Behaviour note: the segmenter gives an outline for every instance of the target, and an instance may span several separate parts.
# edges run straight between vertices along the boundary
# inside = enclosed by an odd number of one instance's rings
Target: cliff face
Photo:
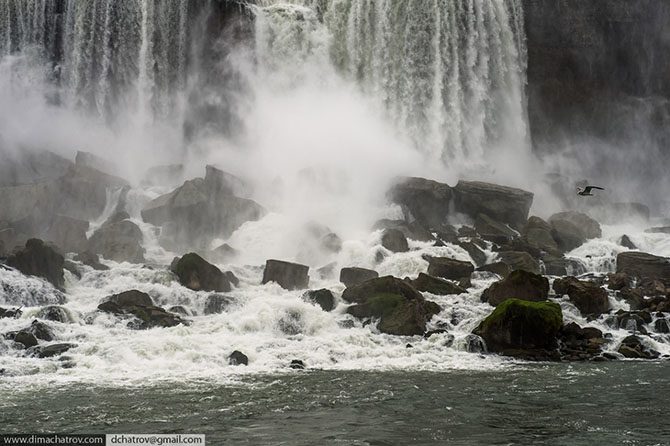
[[[654,146],[667,146],[669,142],[667,125],[670,121],[670,25],[670,2],[663,0],[524,0],[528,49],[528,94],[530,125],[536,150],[550,150],[557,142],[587,136],[606,141],[620,141],[633,138],[642,131],[652,136]]]

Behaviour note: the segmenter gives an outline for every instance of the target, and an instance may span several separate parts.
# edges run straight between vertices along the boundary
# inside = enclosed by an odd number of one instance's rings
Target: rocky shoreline
[[[27,356],[58,359],[64,367],[75,366],[66,352],[78,345],[58,340],[49,324],[73,324],[65,304],[69,300],[64,271],[76,278],[91,270],[105,272],[109,261],[136,264],[162,271],[173,281],[190,290],[209,293],[202,315],[225,313],[236,300],[228,294],[241,287],[275,283],[328,313],[343,305],[340,311],[383,335],[425,338],[440,334],[448,340],[449,328],[441,328],[435,317],[446,309],[433,296],[456,296],[472,293],[474,281],[481,277],[493,278],[480,297],[491,310],[468,335],[466,351],[491,353],[525,360],[568,361],[665,358],[649,341],[667,343],[664,335],[670,332],[670,259],[638,251],[625,234],[619,242],[626,248],[615,258],[610,275],[589,275],[586,266],[565,254],[602,235],[600,223],[583,211],[567,210],[543,219],[529,214],[533,201],[532,192],[484,182],[460,181],[455,187],[423,178],[400,178],[388,193],[388,200],[402,209],[403,219],[378,221],[370,230],[380,232],[380,247],[376,255],[378,262],[413,251],[416,242],[442,247],[457,247],[467,252],[470,260],[423,255],[427,267],[415,277],[395,277],[355,265],[315,267],[281,259],[267,259],[259,284],[242,283],[233,272],[220,269],[217,264],[233,265],[240,251],[224,243],[211,250],[215,240],[224,240],[244,223],[264,218],[265,208],[251,200],[246,182],[213,166],[207,166],[205,176],[187,181],[172,191],[145,202],[138,217],[132,218],[125,198],[131,189],[128,182],[100,169],[106,165],[91,155],[78,155],[74,164],[49,153],[27,157],[15,166],[16,180],[0,187],[3,204],[0,215],[0,272],[9,271],[46,280],[49,300],[26,301],[22,291],[3,284],[1,318],[22,318],[22,306],[40,306],[35,318],[20,329],[1,334],[13,349],[23,350]],[[90,324],[102,315],[126,321],[128,329],[147,330],[198,324],[198,313],[182,305],[160,306],[148,293],[128,288],[105,298],[83,319]],[[325,253],[339,253],[344,241],[324,224],[312,223],[304,228],[304,237]],[[595,327],[565,321],[560,302],[572,304],[587,321],[600,321],[610,328],[630,332],[612,352],[610,335]],[[155,231],[160,248],[180,255],[168,266],[148,262],[142,224]],[[344,289],[310,289],[310,277],[338,276]],[[250,363],[246,352],[233,350],[228,363],[237,365]],[[281,328],[288,335],[301,333],[289,314]],[[598,203],[599,208],[621,208],[621,204]],[[305,367],[300,358],[286,366]],[[652,233],[664,233],[664,227],[650,228]],[[471,224],[451,225],[457,219]]]

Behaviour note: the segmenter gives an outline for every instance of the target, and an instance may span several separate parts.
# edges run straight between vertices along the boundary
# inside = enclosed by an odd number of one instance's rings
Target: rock
[[[328,252],[337,253],[341,251],[342,247],[342,241],[340,237],[336,234],[331,232],[323,236],[320,240],[320,244],[321,248]]]
[[[605,289],[592,282],[578,280],[574,277],[567,277],[560,279],[556,279],[553,284],[554,291],[559,295],[568,295],[570,300],[579,310],[584,315],[599,315],[608,311],[610,306],[607,293]]]
[[[245,222],[260,219],[266,212],[257,202],[234,195],[239,192],[240,180],[212,166],[207,166],[205,178],[198,178],[188,181],[173,191],[157,198],[147,204],[141,213],[143,220],[163,228],[160,243],[171,249],[205,249],[214,238],[225,238]]]
[[[262,281],[262,285],[272,281],[277,283],[283,288],[288,290],[303,289],[307,288],[309,281],[309,266],[277,260],[267,260]]]
[[[552,227],[551,234],[557,245],[560,252],[562,253],[571,251],[585,243],[586,238],[580,228],[568,221],[562,220],[556,220],[551,223]]]
[[[58,356],[73,348],[77,346],[76,344],[68,343],[59,343],[43,346],[37,346],[33,347],[28,351],[39,358],[46,358]]]
[[[220,269],[206,261],[196,253],[188,253],[173,262],[170,268],[172,272],[176,274],[181,284],[190,289],[196,291],[205,291],[228,292],[232,289],[229,278]]]
[[[32,334],[38,339],[46,341],[51,341],[55,339],[55,336],[52,330],[48,325],[43,322],[34,319],[29,327],[23,330]]]
[[[625,338],[622,342],[618,352],[627,358],[636,359],[657,359],[661,354],[645,345],[640,337],[632,335]]]
[[[569,259],[561,257],[547,256],[542,261],[544,265],[544,274],[555,276],[578,275],[585,274],[586,269],[582,263],[575,259]]]
[[[481,213],[498,222],[509,225],[513,228],[518,230],[522,228],[526,222],[533,199],[533,194],[524,190],[482,182],[459,181],[453,190],[454,202],[456,211],[467,215],[474,219]]]
[[[544,351],[553,351],[557,346],[557,338],[563,324],[562,311],[558,304],[551,302],[533,302],[517,299],[507,299],[498,306],[476,329],[474,333],[483,338],[489,351],[512,356],[529,357],[536,355],[545,358],[551,358],[552,354]]]
[[[238,365],[248,365],[248,357],[244,354],[241,352],[237,350],[235,350],[229,355],[228,360],[229,365],[237,366]]]
[[[614,316],[614,324],[611,318],[606,321],[612,327],[630,331],[635,333],[639,332],[643,334],[647,334],[647,331],[644,325],[652,323],[652,318],[650,313],[646,311],[627,311],[619,310]]]
[[[121,222],[125,220],[129,220],[130,219],[130,215],[127,211],[123,210],[117,210],[109,216],[107,220],[104,222],[103,226]]]
[[[670,234],[670,226],[664,226],[662,227],[653,227],[645,230],[646,233],[657,233]]]
[[[214,294],[207,297],[204,309],[204,315],[218,314],[223,313],[227,307],[229,307],[234,300],[232,297]]]
[[[475,220],[475,229],[480,236],[484,239],[500,244],[504,243],[518,236],[519,234],[508,226],[493,219],[484,214],[478,214]]]
[[[459,286],[449,281],[422,273],[420,273],[418,277],[410,283],[419,291],[426,292],[437,295],[449,295],[466,293],[467,291]]]
[[[608,288],[612,290],[621,290],[627,287],[631,287],[633,282],[632,278],[628,274],[624,273],[616,273],[614,274],[608,274]]]
[[[319,268],[317,270],[318,277],[323,280],[333,278],[336,270],[337,262],[332,262]]]
[[[470,261],[462,261],[444,257],[430,257],[426,259],[429,263],[427,274],[445,279],[456,280],[460,280],[461,278],[468,277],[474,272],[474,267]]]
[[[567,211],[554,214],[549,218],[549,222],[552,223],[559,221],[566,221],[573,224],[575,226],[580,230],[582,235],[587,239],[599,238],[603,235],[599,223],[588,215],[584,213],[573,211]]]
[[[539,262],[526,252],[512,251],[505,251],[498,254],[502,262],[508,264],[512,270],[523,270],[537,274],[541,274],[541,270]]]
[[[137,225],[127,220],[109,224],[105,224],[94,233],[89,240],[88,246],[88,250],[93,253],[98,254],[109,260],[120,262],[141,263],[145,261],[144,256],[144,248],[142,247],[143,237],[141,230]]]
[[[233,260],[239,256],[239,251],[227,244],[225,243],[212,250],[207,253],[206,258],[210,261],[214,263],[228,263]]]
[[[393,220],[383,219],[378,221],[373,225],[373,230],[388,229],[396,229],[402,232],[406,238],[419,241],[432,241],[436,239],[431,232],[418,221],[415,221],[408,223],[403,220]]]
[[[361,284],[349,287],[345,290],[342,297],[346,301],[358,304],[350,307],[347,312],[360,319],[371,318],[379,318],[378,329],[382,332],[387,334],[408,336],[425,334],[426,328],[426,323],[441,310],[438,305],[424,299],[420,292],[406,282],[391,276],[387,276],[369,280]]]
[[[481,245],[473,241],[458,241],[458,245],[466,251],[476,266],[480,267],[486,264],[488,257],[486,253],[483,249]],[[483,243],[481,240],[480,242],[482,245]]]
[[[670,259],[641,252],[622,252],[617,257],[617,263],[616,272],[619,273],[623,272],[635,277],[653,279],[658,279],[666,281],[670,281]]]
[[[654,331],[658,333],[665,334],[666,334],[670,333],[670,325],[667,318],[658,318],[654,323]]]
[[[333,294],[330,290],[324,289],[318,290],[311,290],[307,292],[303,295],[303,299],[307,301],[317,305],[321,307],[323,311],[329,312],[333,310],[336,306],[335,302],[335,298]]]
[[[552,229],[550,224],[538,217],[531,216],[523,229],[522,234],[524,239],[528,245],[539,250],[551,253],[559,253],[559,248],[551,233]]]
[[[116,295],[110,296],[98,306],[99,310],[104,312],[121,315],[126,314],[132,315],[139,319],[139,324],[129,324],[130,328],[147,329],[157,327],[170,327],[187,323],[176,314],[170,313],[161,308],[154,305],[149,295],[136,290],[131,290]]]
[[[489,264],[485,265],[477,269],[476,271],[481,271],[490,272],[502,277],[502,278],[506,278],[513,271],[511,267],[506,263],[502,262],[496,262]]]
[[[229,281],[233,286],[238,287],[240,282],[240,281],[235,274],[231,271],[225,271],[224,274]]]
[[[636,250],[638,249],[636,245],[630,240],[629,236],[628,236],[624,234],[621,238],[619,242],[620,245],[627,248],[632,250]]]
[[[64,259],[62,255],[41,240],[37,239],[31,239],[27,241],[24,249],[17,251],[7,259],[7,264],[12,267],[27,275],[39,276],[46,279],[58,289],[62,290],[64,286],[64,278],[63,269]]]
[[[11,310],[3,308],[0,308],[0,318],[20,318],[23,312],[22,312],[20,308],[16,309],[11,309]]]
[[[504,279],[494,283],[484,291],[481,298],[483,302],[487,302],[493,306],[497,306],[509,299],[514,298],[518,300],[538,302],[547,300],[549,289],[549,281],[545,277],[523,270],[515,270]]]
[[[77,151],[75,158],[75,165],[80,166],[91,168],[108,174],[114,174],[118,171],[118,167],[111,161],[94,154],[88,152],[82,151]]]
[[[38,345],[38,341],[35,336],[31,333],[27,331],[19,331],[14,337],[14,341],[21,344],[26,348],[29,348]]]
[[[585,359],[596,360],[602,353],[602,347],[606,342],[601,331],[593,327],[587,327],[583,328],[573,322],[562,327],[560,335],[560,344],[559,346],[562,359],[575,361],[576,360],[587,360]]]
[[[91,267],[96,270],[101,271],[109,270],[109,267],[101,263],[100,263],[98,255],[89,251],[85,251],[78,254],[74,257],[74,260],[82,263],[86,265]]]
[[[452,193],[451,189],[448,185],[427,179],[414,177],[405,177],[392,187],[388,194],[391,201],[401,206],[405,214],[406,220],[411,221],[415,220],[425,227],[430,228],[437,227],[446,221],[451,201]]]
[[[341,269],[339,281],[347,287],[349,287],[360,284],[368,280],[373,279],[379,277],[379,275],[376,271],[368,269],[356,267],[346,267]]]
[[[387,229],[383,231],[382,236],[381,242],[383,247],[395,253],[401,252],[405,252],[409,251],[408,241],[405,236],[400,230],[394,229]]]
[[[171,306],[168,310],[169,312],[177,314],[183,316],[190,316],[192,315],[190,311],[188,311],[185,307],[180,305],[175,305],[177,306]]]
[[[90,222],[60,215],[56,215],[49,228],[44,235],[44,239],[55,244],[65,252],[78,252],[86,248],[87,242],[87,238],[86,233],[89,227]]]
[[[68,271],[72,274],[78,279],[81,279],[82,275],[82,273],[78,266],[75,262],[69,260],[65,260],[63,265],[64,271]]]
[[[305,324],[302,313],[294,310],[289,309],[278,319],[277,325],[281,332],[287,335],[292,336],[298,335],[304,333]]]
[[[20,232],[13,228],[7,228],[0,230],[0,257],[6,257],[10,255],[15,251],[25,246],[26,242],[31,238],[26,235]]]
[[[294,359],[293,361],[292,359],[289,365],[289,368],[299,370],[305,369],[306,367],[305,363],[301,360]]]
[[[5,150],[0,150],[0,186],[13,186],[30,184],[43,183],[56,180],[67,174],[68,170],[73,166],[72,162],[50,151],[42,151],[26,150],[22,149],[16,153],[11,153]]]

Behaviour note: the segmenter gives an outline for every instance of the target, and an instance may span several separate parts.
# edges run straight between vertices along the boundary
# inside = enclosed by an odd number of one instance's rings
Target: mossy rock
[[[563,324],[562,312],[560,306],[553,302],[534,302],[518,299],[507,299],[498,306],[477,328],[474,333],[480,335],[486,342],[489,351],[496,352],[502,352],[512,349],[516,350],[555,349],[557,345],[557,337]]]

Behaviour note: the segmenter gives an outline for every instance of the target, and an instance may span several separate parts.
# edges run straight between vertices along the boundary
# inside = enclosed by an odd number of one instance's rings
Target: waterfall
[[[322,49],[313,42],[324,42],[324,28],[330,33],[330,54],[333,64],[346,76],[359,84],[361,89],[371,96],[417,147],[436,159],[459,162],[481,162],[488,148],[503,145],[515,145],[517,150],[528,150],[524,89],[525,83],[526,53],[521,0],[427,0],[419,3],[399,0],[310,0],[286,2],[264,0],[258,7],[257,38],[261,39],[261,56],[266,55],[268,48],[274,49],[269,62],[274,64],[277,57],[294,66],[296,57]],[[317,16],[323,23],[321,29],[313,24]]]

